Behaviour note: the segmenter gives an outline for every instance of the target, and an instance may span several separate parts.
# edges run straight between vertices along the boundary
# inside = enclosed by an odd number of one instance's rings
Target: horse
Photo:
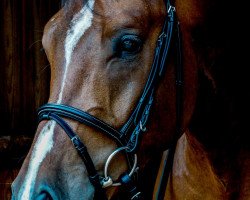
[[[214,164],[218,152],[211,147],[213,143],[205,143],[209,136],[198,124],[204,119],[203,113],[199,112],[200,100],[206,100],[200,96],[200,71],[212,88],[216,86],[211,71],[203,68],[205,61],[203,49],[199,49],[199,31],[204,31],[202,25],[206,20],[207,10],[212,2],[191,0],[170,2],[161,0],[144,1],[140,0],[128,1],[96,0],[68,0],[63,3],[63,7],[49,21],[45,27],[42,43],[51,66],[50,96],[48,102],[38,110],[39,122],[33,143],[18,175],[12,185],[12,200],[49,199],[142,199],[250,199],[249,183],[249,153],[240,154],[244,162],[240,165],[241,179],[233,180],[234,176],[232,172],[235,168],[224,171],[222,167]],[[157,179],[152,178],[147,166],[159,159],[163,150],[168,149],[167,163],[160,168]],[[241,187],[232,188],[240,183]]]

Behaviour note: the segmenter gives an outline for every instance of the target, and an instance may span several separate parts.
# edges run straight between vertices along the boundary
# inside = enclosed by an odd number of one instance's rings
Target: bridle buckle
[[[111,177],[106,177],[108,178],[103,178],[103,180],[101,182],[102,188],[106,188],[113,185],[113,179],[112,181]]]

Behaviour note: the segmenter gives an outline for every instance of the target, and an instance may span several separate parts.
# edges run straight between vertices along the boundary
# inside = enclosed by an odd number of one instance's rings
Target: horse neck
[[[226,174],[225,176],[219,176],[216,169],[214,167],[213,162],[210,156],[210,152],[206,151],[201,144],[190,132],[186,132],[179,140],[176,149],[172,172],[165,195],[165,199],[185,199],[189,200],[194,199],[215,199],[220,200],[230,199],[237,193],[238,199],[249,199],[250,195],[249,185],[250,183],[250,172],[249,168],[250,164],[250,158],[244,158],[244,162],[241,169],[236,171],[238,173],[242,172],[242,179],[235,182],[234,183],[228,182],[230,174]],[[238,184],[236,188],[229,187],[230,185],[234,185]],[[237,189],[237,191],[231,191],[233,190]]]
[[[194,139],[196,138],[190,137],[190,133],[185,133],[179,140],[177,144],[174,160],[172,173],[170,178],[166,192],[167,199],[197,199],[198,197],[202,198],[204,194],[209,195],[211,199],[223,199],[223,185],[217,177],[214,172],[205,151],[203,150],[201,145]],[[205,187],[201,183],[205,183],[209,188]],[[208,189],[210,191],[204,191]]]

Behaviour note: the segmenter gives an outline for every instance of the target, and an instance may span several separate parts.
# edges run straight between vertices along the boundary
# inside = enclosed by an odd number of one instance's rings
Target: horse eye
[[[138,36],[134,35],[126,35],[122,37],[119,44],[118,51],[121,57],[132,55],[136,54],[137,53],[141,50],[142,45],[142,41],[141,40]]]

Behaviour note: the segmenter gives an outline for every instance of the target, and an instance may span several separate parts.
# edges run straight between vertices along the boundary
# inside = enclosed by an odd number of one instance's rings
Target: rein
[[[175,9],[168,0],[166,4],[167,10],[167,14],[162,31],[158,39],[153,62],[146,84],[139,100],[133,112],[125,124],[118,130],[99,119],[83,111],[67,105],[57,104],[45,104],[38,109],[38,121],[40,122],[44,120],[54,120],[65,132],[71,140],[79,155],[82,159],[86,167],[89,177],[89,179],[95,189],[95,199],[107,199],[104,189],[105,187],[124,185],[131,200],[142,199],[142,194],[137,188],[133,177],[137,171],[137,160],[136,151],[137,151],[144,132],[146,131],[146,127],[150,112],[153,102],[155,90],[165,70],[166,65],[166,61],[168,54],[175,24]],[[114,139],[118,147],[107,159],[104,170],[104,177],[102,177],[98,174],[86,147],[77,134],[72,129],[68,123],[63,119],[65,118],[72,119],[88,126],[92,127]],[[119,182],[115,182],[109,177],[107,173],[110,162],[115,155],[121,151],[125,152],[127,158],[130,171],[125,173],[119,178]],[[182,69],[180,49],[178,49],[178,55],[179,59],[176,78],[177,90],[177,128],[179,133],[180,127],[181,111]],[[167,161],[170,166],[173,165],[171,159]],[[169,175],[167,171],[167,180]]]

